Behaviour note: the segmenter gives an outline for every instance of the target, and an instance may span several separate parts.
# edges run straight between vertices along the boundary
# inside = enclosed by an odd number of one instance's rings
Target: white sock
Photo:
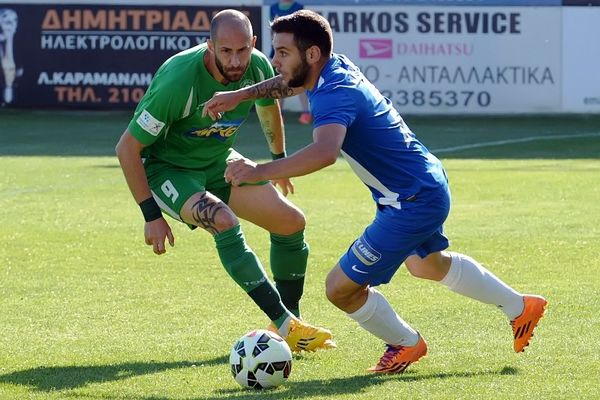
[[[382,294],[373,288],[369,288],[367,300],[365,304],[359,309],[353,313],[346,315],[358,322],[360,326],[388,344],[392,345],[415,346],[419,339],[419,334],[400,318]]]
[[[451,266],[447,274],[440,282],[445,285],[451,290],[455,292],[487,304],[493,304],[499,307],[508,317],[511,320],[519,316],[524,310],[523,296],[507,285],[475,260],[468,256],[458,253],[451,252],[452,259]]]

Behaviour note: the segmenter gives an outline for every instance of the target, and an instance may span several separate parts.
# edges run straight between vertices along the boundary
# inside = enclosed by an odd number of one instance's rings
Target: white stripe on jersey
[[[165,203],[161,200],[159,196],[154,193],[152,190],[151,192],[155,200],[161,209],[167,213],[172,217],[177,220],[182,221],[182,220],[178,214],[173,210]]]
[[[193,90],[193,86],[190,90],[190,93],[183,112],[182,118],[185,118],[189,116],[190,114],[193,96],[194,88]]]
[[[399,199],[398,201],[399,194],[392,191],[385,187],[381,182],[359,163],[341,149],[341,154],[348,163],[357,176],[361,179],[362,182],[380,192],[384,197],[378,198],[378,203],[384,205],[388,205],[398,209],[402,208]]]

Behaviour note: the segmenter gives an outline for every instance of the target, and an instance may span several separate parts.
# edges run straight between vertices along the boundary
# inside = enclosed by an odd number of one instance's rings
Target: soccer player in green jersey
[[[215,121],[201,115],[201,106],[217,91],[231,91],[273,77],[275,72],[266,56],[254,48],[256,39],[249,20],[241,11],[225,10],[215,15],[211,23],[210,39],[204,43],[174,55],[159,68],[116,147],[116,152],[128,185],[136,202],[140,205],[145,221],[144,233],[146,244],[152,246],[156,255],[165,253],[165,240],[174,246],[174,236],[162,212],[194,228],[199,227],[213,235],[219,257],[227,272],[265,313],[294,351],[335,347],[329,330],[310,325],[300,320],[299,301],[302,295],[309,248],[304,239],[305,219],[303,213],[284,196],[294,188],[288,178],[274,181],[282,189],[283,195],[270,182],[234,187],[223,179],[227,161],[243,157],[232,148],[238,130],[254,105],[273,157],[285,157],[284,131],[279,104],[271,99],[244,102]],[[276,287],[269,281],[258,258],[245,242],[238,218],[247,220],[269,231],[271,240],[270,262]]]

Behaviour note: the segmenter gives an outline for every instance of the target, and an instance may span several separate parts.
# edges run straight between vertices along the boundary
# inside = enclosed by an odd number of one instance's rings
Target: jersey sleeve
[[[348,90],[341,86],[338,86],[333,88],[319,91],[310,97],[311,111],[313,118],[313,128],[328,124],[339,124],[348,128],[356,119],[358,112],[356,101],[353,100]]]
[[[186,105],[189,84],[182,88],[182,77],[170,68],[167,61],[157,72],[154,77],[144,95],[137,106],[132,119],[128,126],[129,132],[143,144],[147,146],[153,143],[160,137],[166,133],[170,125],[175,121],[180,118]]]
[[[256,68],[256,73],[257,83],[274,77],[275,76],[275,72],[268,58],[262,53],[256,50],[253,53],[252,58],[253,68]],[[257,99],[254,103],[258,106],[269,106],[275,104],[275,99]]]

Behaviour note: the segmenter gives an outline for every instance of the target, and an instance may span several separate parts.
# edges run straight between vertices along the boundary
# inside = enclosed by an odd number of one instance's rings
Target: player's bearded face
[[[287,84],[290,87],[300,87],[304,84],[307,79],[309,72],[310,68],[306,58],[305,54],[301,52],[300,56],[300,60],[299,64],[294,67],[291,72]]]
[[[240,80],[244,74],[248,66],[249,62],[249,57],[242,65],[243,60],[235,60],[235,62],[227,64],[222,61],[218,55],[216,55],[215,60],[216,65],[218,69],[222,76],[226,79],[231,82],[235,82]]]
[[[256,38],[252,33],[252,28],[248,24],[227,20],[225,20],[214,36],[209,39],[209,46],[213,52],[215,65],[219,73],[229,82],[236,82],[241,80],[249,65],[253,49],[256,42]]]

